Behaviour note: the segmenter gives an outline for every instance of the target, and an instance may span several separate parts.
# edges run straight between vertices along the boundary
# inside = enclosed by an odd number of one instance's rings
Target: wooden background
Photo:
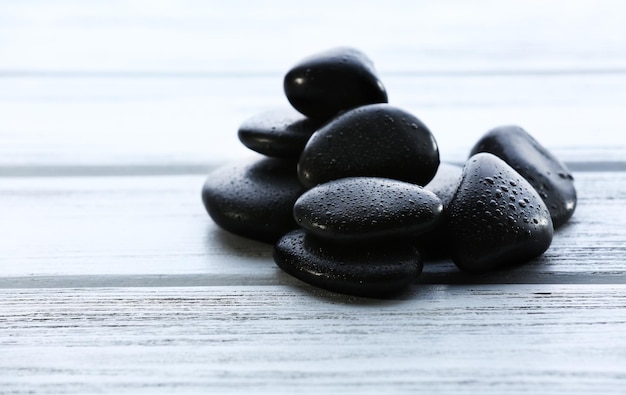
[[[624,116],[626,105],[626,8],[621,1],[387,1],[383,3],[323,0],[314,2],[253,1],[0,1],[0,356],[0,394],[75,393],[431,393],[626,393],[626,139]],[[519,123],[572,168],[580,204],[571,222],[556,233],[553,245],[541,258],[517,269],[481,276],[462,275],[448,260],[428,262],[423,275],[407,294],[393,300],[360,299],[317,290],[280,272],[271,259],[271,247],[219,231],[203,210],[199,189],[212,168],[251,154],[237,140],[236,129],[244,119],[266,109],[288,105],[282,93],[282,75],[303,56],[338,45],[356,46],[373,58],[393,104],[412,112],[429,126],[439,142],[443,161],[463,162],[475,141],[491,127]]]

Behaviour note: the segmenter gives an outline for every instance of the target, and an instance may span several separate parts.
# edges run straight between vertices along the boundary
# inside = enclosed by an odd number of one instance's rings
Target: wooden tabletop
[[[626,393],[626,76],[626,8],[621,1],[475,1],[304,2],[92,2],[32,0],[0,4],[0,394],[191,393],[383,393],[516,394]],[[229,161],[255,155],[240,145],[235,131],[243,120],[264,110],[288,105],[281,88],[283,73],[304,56],[339,45],[355,46],[373,59],[393,104],[414,113],[435,133],[444,161],[462,163],[476,140],[494,126],[520,124],[572,169],[580,201],[571,223],[558,230],[546,254],[521,267],[481,276],[463,274],[448,260],[427,261],[423,274],[407,293],[393,300],[355,298],[319,290],[282,273],[272,261],[272,245],[247,240],[218,229],[207,215],[200,200],[201,185],[212,169]]]

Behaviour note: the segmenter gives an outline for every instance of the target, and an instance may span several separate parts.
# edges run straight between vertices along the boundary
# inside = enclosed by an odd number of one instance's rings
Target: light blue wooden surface
[[[626,135],[623,131],[626,92],[626,7],[619,1],[490,1],[284,2],[152,1],[86,2],[64,1],[0,1],[0,355],[0,394],[42,393],[321,393],[623,393],[626,375],[626,314],[625,306],[626,246]],[[287,104],[281,89],[283,72],[305,55],[337,45],[354,45],[372,57],[394,104],[413,112],[434,131],[444,160],[462,162],[475,141],[492,126],[519,123],[573,168],[580,204],[570,224],[557,232],[552,246],[540,259],[518,268],[482,277],[465,277],[447,260],[429,262],[420,281],[398,300],[368,300],[333,294],[310,287],[280,272],[271,260],[271,246],[238,238],[215,227],[200,203],[200,186],[211,168],[251,154],[238,143],[235,130],[244,119],[266,109]]]

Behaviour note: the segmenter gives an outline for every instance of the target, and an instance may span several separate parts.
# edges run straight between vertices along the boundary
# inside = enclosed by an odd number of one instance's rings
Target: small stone
[[[461,180],[462,171],[462,167],[454,164],[446,163],[441,163],[434,178],[423,188],[432,192],[441,200],[443,207],[443,212],[442,217],[445,217],[449,205],[456,191]],[[418,236],[416,244],[419,250],[425,258],[445,256],[449,254],[449,241],[447,236],[446,221],[438,221],[435,227],[425,233]]]
[[[443,208],[440,200],[432,193],[416,185],[396,180],[370,177],[350,177],[336,180],[316,186],[303,194],[294,204],[294,216],[298,225],[317,237],[334,241],[351,242],[388,238],[414,237],[434,227],[440,217]]]
[[[422,260],[416,249],[408,243],[397,241],[388,241],[381,243],[369,243],[358,247],[333,244],[318,239],[302,230],[296,230],[287,234],[278,241],[274,248],[274,260],[283,271],[309,284],[335,292],[366,297],[381,297],[399,293],[412,284],[422,271]]]
[[[216,224],[228,231],[241,236],[269,243],[273,243],[288,231],[297,227],[292,214],[293,205],[297,199],[304,191],[297,178],[295,162],[283,159],[269,158],[264,159],[228,164],[213,171],[207,178],[202,190],[202,200],[207,211]]]
[[[311,118],[322,120],[327,120],[335,116],[340,112],[364,105],[375,103],[384,103],[388,101],[386,90],[377,75],[372,61],[363,53],[357,49],[345,47],[339,47],[315,54],[305,58],[288,71],[284,79],[284,91],[289,101],[295,109]]]
[[[478,141],[471,151],[471,155],[481,152],[488,152],[497,156],[506,162],[527,180],[537,191],[549,209],[555,229],[561,227],[570,219],[575,210],[577,202],[577,195],[572,176],[566,166],[522,128],[517,126],[502,126],[491,130]]]
[[[312,120],[290,108],[267,111],[252,117],[243,122],[238,131],[238,136],[241,142],[250,149],[265,155],[273,157],[298,158],[312,133],[322,126],[323,122]]]
[[[470,158],[463,169],[462,179],[446,213],[448,238],[453,261],[461,269],[472,272],[484,272],[526,262],[542,254],[550,246],[553,235],[553,226],[549,211],[541,198],[533,187],[518,173],[502,160],[490,153],[479,153]],[[518,204],[518,200],[524,202],[524,205]],[[515,202],[509,196],[515,196]]]
[[[429,183],[424,186],[425,189],[434,193],[442,202],[444,209],[449,204],[453,197],[461,180],[462,172],[462,167],[458,165],[449,163],[441,163],[438,168],[434,178]]]
[[[374,104],[360,107],[342,114],[328,123],[313,134],[307,143],[299,160],[298,169],[299,178],[307,188],[339,178],[361,176],[390,178],[421,185],[428,183],[434,176],[439,165],[439,151],[435,138],[426,126],[415,116],[403,110],[387,104]]]

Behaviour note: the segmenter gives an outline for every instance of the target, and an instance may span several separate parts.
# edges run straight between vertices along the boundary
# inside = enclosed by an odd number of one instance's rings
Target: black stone
[[[306,230],[318,237],[335,241],[351,242],[387,238],[414,237],[433,228],[439,219],[443,208],[440,200],[433,193],[413,184],[390,179],[367,177],[354,177],[340,179],[319,185],[304,193],[294,204],[294,216],[298,224]]]
[[[480,153],[471,157],[464,167],[461,182],[448,208],[446,216],[452,259],[459,268],[473,272],[483,272],[526,262],[542,254],[550,246],[553,235],[553,226],[549,211],[541,198],[533,187],[518,173],[502,160],[490,153]]]
[[[312,55],[304,59],[289,70],[284,79],[284,90],[287,98],[294,108],[311,118],[323,120],[327,120],[343,111],[367,104],[384,103],[388,101],[386,90],[377,75],[372,61],[362,52],[352,48],[340,47]]]
[[[358,247],[332,244],[318,239],[302,230],[296,230],[287,234],[278,241],[274,248],[274,259],[277,265],[287,273],[309,284],[335,292],[358,296],[379,297],[395,294],[405,289],[415,281],[422,269],[421,257],[415,248],[408,243],[397,241],[389,241],[382,243],[369,243]]]
[[[426,126],[415,116],[403,110],[387,104],[374,104],[360,107],[347,112],[334,119],[313,134],[306,145],[299,161],[298,172],[301,182],[309,188],[321,183],[344,177],[363,176],[390,178],[422,185],[428,183],[434,176],[439,164],[439,152],[435,138]]]
[[[471,151],[471,155],[481,152],[489,152],[499,157],[506,162],[531,183],[548,207],[555,229],[566,223],[574,213],[577,202],[577,196],[572,175],[566,166],[522,128],[517,126],[501,126],[490,131],[478,141]]]
[[[266,159],[229,164],[215,170],[209,175],[202,189],[202,200],[208,213],[215,222],[224,229],[235,234],[264,242],[273,243],[285,233],[297,227],[292,214],[293,205],[296,200],[304,191],[297,178],[295,162],[283,159],[265,158]]]
[[[443,218],[456,191],[461,180],[462,171],[462,167],[454,164],[446,163],[441,163],[434,178],[423,188],[432,192],[441,200],[443,207]],[[418,236],[417,241],[418,250],[426,258],[432,258],[441,257],[449,255],[450,244],[446,228],[446,221],[438,221],[435,227],[425,233]]]
[[[252,117],[243,122],[238,131],[238,136],[241,142],[250,149],[265,155],[275,157],[298,158],[312,133],[322,126],[323,122],[312,120],[290,108],[267,111]]]
[[[462,172],[462,166],[449,163],[441,163],[438,168],[434,178],[429,183],[424,186],[424,189],[433,192],[442,202],[444,208],[448,206],[456,191],[461,180]]]

